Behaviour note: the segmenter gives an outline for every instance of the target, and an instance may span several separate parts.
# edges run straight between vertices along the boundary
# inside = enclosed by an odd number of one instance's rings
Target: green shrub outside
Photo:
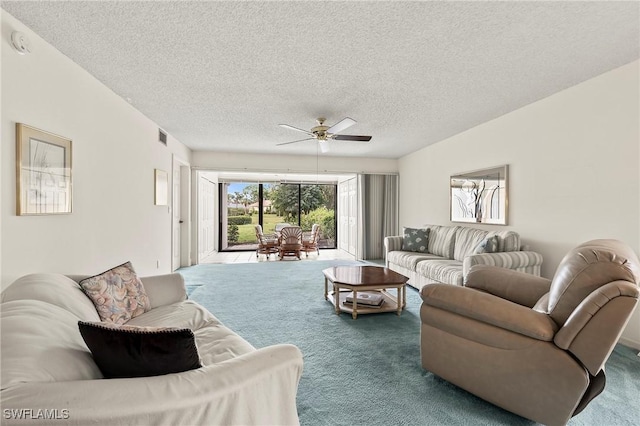
[[[250,216],[229,216],[228,219],[228,225],[242,225],[251,224],[252,222],[252,217]]]
[[[241,225],[238,227],[239,233],[237,243],[241,244],[250,243],[257,243],[257,240],[255,232],[255,225],[258,224],[258,214],[254,214],[251,218],[251,224]],[[276,223],[279,223],[285,221],[282,217],[275,214],[269,214],[265,213],[264,216],[263,230],[265,234],[272,234]]]
[[[227,211],[228,216],[242,216],[246,214],[245,209],[243,208],[228,208],[228,213]]]
[[[313,224],[316,223],[321,226],[321,237],[324,239],[335,239],[335,213],[323,206],[308,213],[309,214],[301,216],[301,226],[303,230],[311,230]]]
[[[227,230],[227,236],[228,242],[237,242],[238,240],[239,234],[239,230],[238,226],[234,224],[229,224]]]
[[[326,239],[335,239],[335,214],[324,207],[321,207],[301,217],[301,226],[303,230],[310,231],[313,224],[318,223],[321,227],[321,238]],[[250,216],[240,216],[239,219],[244,219],[244,223],[239,223],[233,231],[231,229],[231,216],[229,220],[228,242],[241,244],[248,243],[257,243],[254,226],[258,223],[258,214]],[[271,234],[276,223],[284,222],[284,217],[274,214],[264,214],[264,222],[263,227],[265,234]],[[231,240],[233,234],[235,239]]]

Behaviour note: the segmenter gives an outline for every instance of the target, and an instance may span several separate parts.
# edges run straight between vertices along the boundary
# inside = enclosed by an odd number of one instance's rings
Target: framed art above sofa
[[[461,173],[450,176],[450,218],[452,222],[479,223],[506,225],[507,221],[508,194],[507,189],[507,181],[508,165],[504,165],[496,167]]]
[[[72,140],[20,123],[16,123],[16,166],[17,170],[16,215],[35,215],[68,214],[72,212],[72,178],[71,174],[72,162],[71,150]]]

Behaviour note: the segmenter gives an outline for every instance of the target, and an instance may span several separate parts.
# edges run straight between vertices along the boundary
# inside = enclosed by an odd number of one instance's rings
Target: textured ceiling
[[[316,141],[280,146],[275,144],[305,138],[304,134],[278,127],[279,122],[310,130],[318,116],[326,116],[329,126],[347,115],[359,122],[343,133],[374,136],[371,143],[332,141],[329,155],[397,158],[639,58],[640,54],[640,4],[636,2],[336,2],[321,1],[309,2],[68,2],[2,1],[2,8],[9,12],[193,150],[316,155]]]

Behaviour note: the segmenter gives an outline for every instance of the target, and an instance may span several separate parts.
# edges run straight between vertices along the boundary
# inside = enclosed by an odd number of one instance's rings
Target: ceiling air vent
[[[167,134],[161,129],[159,129],[159,142],[160,142],[166,146],[167,144]]]

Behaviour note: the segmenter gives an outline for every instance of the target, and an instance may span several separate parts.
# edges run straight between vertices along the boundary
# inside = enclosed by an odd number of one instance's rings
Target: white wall
[[[2,11],[1,57],[2,61],[1,81],[2,87],[0,181],[2,190],[0,211],[2,232],[1,259],[2,288],[23,274],[41,271],[87,274],[97,273],[130,259],[140,276],[171,272],[171,217],[168,207],[154,206],[154,168],[165,170],[171,176],[172,153],[189,162],[192,153],[170,136],[166,147],[158,142],[158,126],[6,12]],[[69,215],[47,216],[15,216],[15,125],[16,121],[73,139],[73,213]],[[10,37],[13,30],[23,31],[31,42],[32,54],[21,56],[11,47]]]
[[[594,238],[616,238],[624,241],[640,254],[640,145],[639,62],[636,61],[421,150],[399,159],[400,185],[400,225],[450,224],[448,179],[454,173],[505,164],[509,164],[509,216],[507,228],[519,232],[525,244],[544,255],[543,276],[551,278],[563,255],[576,245]],[[640,310],[637,309],[623,335],[623,342],[640,348]],[[485,229],[505,228],[485,225]]]

